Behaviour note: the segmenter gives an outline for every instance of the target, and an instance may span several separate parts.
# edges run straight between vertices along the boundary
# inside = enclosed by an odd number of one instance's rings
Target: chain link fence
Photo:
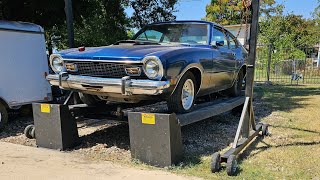
[[[257,55],[255,71],[255,82],[270,82],[276,84],[320,84],[320,64],[318,64],[318,48],[303,48],[299,49],[295,48],[285,49],[275,49],[269,45],[265,46],[258,46],[257,51]]]

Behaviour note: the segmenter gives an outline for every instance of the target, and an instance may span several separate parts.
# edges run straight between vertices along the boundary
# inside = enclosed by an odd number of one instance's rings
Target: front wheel
[[[168,108],[170,112],[181,113],[185,113],[191,111],[194,105],[196,92],[196,83],[194,75],[190,72],[186,72],[182,78],[180,80],[175,90],[172,95],[168,98],[167,102]]]

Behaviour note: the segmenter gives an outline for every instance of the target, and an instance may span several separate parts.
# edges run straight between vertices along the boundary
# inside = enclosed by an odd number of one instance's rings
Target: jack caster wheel
[[[221,168],[221,157],[219,152],[217,152],[213,154],[211,161],[211,172],[213,173],[218,172]]]
[[[3,129],[6,125],[8,121],[8,114],[5,106],[0,102],[0,133],[2,128]]]
[[[267,136],[270,135],[268,128],[270,126],[267,124],[263,124],[262,127],[262,134],[263,136]]]
[[[227,170],[227,174],[230,176],[234,176],[236,175],[238,170],[238,166],[237,162],[236,157],[235,155],[230,155],[227,160],[226,169]]]
[[[33,125],[29,125],[25,128],[24,132],[25,136],[30,139],[34,139],[35,137],[35,126]]]

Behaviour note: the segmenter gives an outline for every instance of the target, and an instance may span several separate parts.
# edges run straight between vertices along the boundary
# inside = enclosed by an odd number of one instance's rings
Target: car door
[[[214,82],[215,89],[216,91],[223,90],[229,87],[233,80],[235,65],[235,52],[230,49],[229,44],[228,36],[227,32],[223,29],[219,27],[213,27],[212,32],[211,44],[212,46],[212,56],[213,66],[212,73],[213,71],[212,80],[213,84]]]

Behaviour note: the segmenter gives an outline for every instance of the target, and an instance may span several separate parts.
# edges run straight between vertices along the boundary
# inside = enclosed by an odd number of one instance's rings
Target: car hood
[[[185,46],[175,46],[153,45],[110,45],[112,46],[84,48],[86,49],[85,50],[81,52],[77,48],[61,51],[57,54],[60,54],[62,58],[67,59],[79,59],[102,60],[111,60],[115,61],[128,60],[138,61],[142,60],[145,56],[157,55],[162,52],[165,52],[177,49],[185,48],[189,48]]]

